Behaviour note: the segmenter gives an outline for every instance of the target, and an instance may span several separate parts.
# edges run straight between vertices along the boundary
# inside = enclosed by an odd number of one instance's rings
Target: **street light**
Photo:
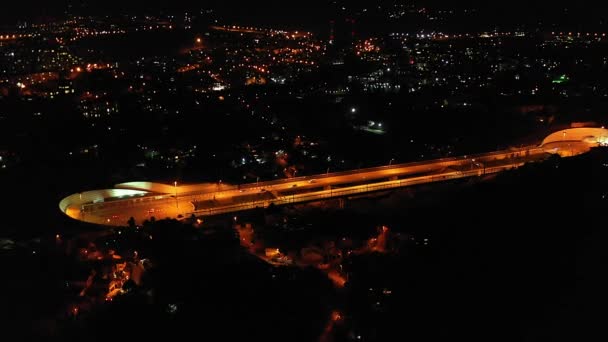
[[[392,164],[395,159],[393,157],[389,162],[389,166],[392,165]]]
[[[178,200],[177,183],[177,181],[174,181],[175,195],[176,203],[176,207],[177,211],[179,209]]]
[[[473,166],[478,167],[482,167],[483,169],[482,174],[486,175],[485,174],[485,165],[484,163],[480,161],[476,161],[475,159],[472,159],[471,170],[473,170]]]

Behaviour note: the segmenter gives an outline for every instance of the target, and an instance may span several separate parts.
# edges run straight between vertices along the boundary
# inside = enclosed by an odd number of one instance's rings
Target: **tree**
[[[280,209],[274,204],[276,203],[270,203],[268,207],[266,209],[266,213],[270,215],[271,215],[275,214],[280,213]]]

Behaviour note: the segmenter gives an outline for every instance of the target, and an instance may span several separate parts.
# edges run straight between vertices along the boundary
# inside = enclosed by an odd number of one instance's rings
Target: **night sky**
[[[305,21],[319,15],[319,11],[331,8],[333,3],[344,4],[348,7],[370,8],[378,4],[387,4],[403,2],[396,0],[377,0],[373,1],[357,0],[334,0],[298,1],[288,2],[276,0],[246,1],[229,1],[209,0],[205,1],[185,0],[164,1],[134,0],[125,1],[117,0],[59,0],[53,1],[39,0],[12,2],[9,6],[5,6],[0,12],[0,16],[5,20],[31,18],[39,18],[47,16],[53,16],[63,13],[70,3],[72,9],[85,8],[84,12],[92,14],[110,13],[141,12],[142,7],[150,12],[203,8],[217,8],[237,17],[248,16],[254,16],[271,18],[278,15],[285,16],[295,20]],[[480,8],[489,14],[498,15],[511,15],[523,17],[529,17],[558,16],[566,11],[573,15],[583,18],[587,16],[595,18],[606,15],[599,11],[603,6],[597,2],[586,1],[580,2],[574,2],[543,0],[533,1],[515,0],[502,2],[473,0],[454,1],[436,0],[418,0],[413,2],[421,6],[428,6],[432,8]]]

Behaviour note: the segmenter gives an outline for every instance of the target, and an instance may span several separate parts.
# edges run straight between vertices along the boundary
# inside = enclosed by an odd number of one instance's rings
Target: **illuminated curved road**
[[[469,156],[456,157],[333,173],[232,186],[224,184],[170,185],[151,183],[127,183],[117,185],[115,189],[85,192],[69,196],[60,203],[61,210],[74,219],[99,224],[124,226],[131,216],[139,223],[152,217],[157,219],[187,217],[192,215],[203,216],[237,212],[258,207],[266,207],[273,203],[277,205],[307,202],[368,193],[427,183],[438,182],[495,173],[521,166],[526,163],[545,159],[551,154],[556,153],[566,157],[583,153],[602,142],[598,134],[608,139],[608,129],[594,133],[598,138],[592,141],[588,132],[570,130],[557,132],[545,139],[542,147],[534,146]],[[577,137],[572,140],[565,140],[566,134]]]

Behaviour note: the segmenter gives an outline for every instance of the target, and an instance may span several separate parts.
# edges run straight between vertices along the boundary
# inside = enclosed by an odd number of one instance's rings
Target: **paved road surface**
[[[589,149],[588,145],[575,142],[564,142],[541,148],[534,146],[481,154],[394,165],[342,172],[246,184],[239,186],[221,184],[189,185],[170,187],[176,192],[150,193],[124,199],[106,199],[101,203],[80,203],[66,206],[65,213],[74,218],[93,223],[111,225],[125,225],[129,217],[134,217],[137,223],[152,217],[157,219],[183,217],[237,212],[258,207],[266,207],[272,203],[280,205],[354,195],[414,185],[489,174],[521,166],[527,162],[545,159],[551,154],[561,150],[567,156],[569,150],[571,155],[583,153]]]

